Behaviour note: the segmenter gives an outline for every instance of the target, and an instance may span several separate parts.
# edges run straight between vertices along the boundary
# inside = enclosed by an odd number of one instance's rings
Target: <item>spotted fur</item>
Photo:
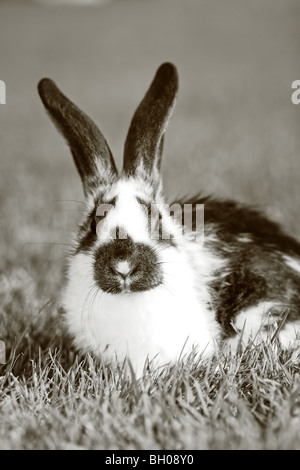
[[[158,70],[150,87],[133,116],[125,144],[123,170],[119,176],[110,150],[100,131],[90,119],[62,94],[51,80],[43,79],[39,84],[39,94],[52,119],[69,144],[81,179],[89,210],[79,229],[69,261],[68,278],[62,297],[66,323],[77,347],[86,351],[90,351],[107,361],[129,359],[138,375],[142,372],[146,359],[159,366],[174,361],[195,349],[199,354],[210,355],[223,341],[232,346],[254,338],[267,340],[275,337],[285,348],[296,343],[300,322],[300,244],[295,239],[285,234],[279,226],[254,210],[231,201],[219,201],[199,196],[179,202],[182,208],[188,203],[193,215],[199,204],[204,204],[205,222],[204,244],[194,236],[198,228],[195,224],[188,230],[183,230],[184,217],[169,213],[163,196],[160,166],[164,135],[176,101],[178,86],[177,70],[171,63],[165,63]]]

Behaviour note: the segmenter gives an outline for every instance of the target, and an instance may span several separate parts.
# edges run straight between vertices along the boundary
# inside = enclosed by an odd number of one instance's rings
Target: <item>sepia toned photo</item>
[[[300,126],[300,5],[299,0],[0,0],[0,132],[1,151],[0,192],[0,450],[99,450],[99,465],[123,465],[142,468],[147,465],[201,465],[201,450],[300,450]]]

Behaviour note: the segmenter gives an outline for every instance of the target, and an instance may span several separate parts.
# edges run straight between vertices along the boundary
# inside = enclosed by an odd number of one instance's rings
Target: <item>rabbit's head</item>
[[[112,294],[140,292],[158,287],[164,280],[163,265],[160,254],[168,248],[175,249],[175,240],[178,229],[163,203],[160,165],[164,134],[175,103],[178,86],[178,78],[176,69],[171,63],[165,63],[160,66],[148,91],[134,114],[125,143],[123,169],[119,176],[112,154],[102,134],[94,122],[65,97],[50,79],[41,80],[38,87],[42,101],[59,131],[63,134],[69,145],[82,182],[84,191],[90,210],[79,230],[74,254],[86,254],[93,266],[94,283],[103,291]]]

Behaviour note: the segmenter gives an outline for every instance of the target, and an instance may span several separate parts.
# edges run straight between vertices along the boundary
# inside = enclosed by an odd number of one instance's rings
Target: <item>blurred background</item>
[[[46,115],[35,88],[41,78],[47,76],[55,80],[64,93],[96,121],[109,143],[119,168],[122,164],[123,145],[132,115],[150,83],[158,66],[165,61],[173,61],[178,68],[180,80],[179,100],[165,139],[165,152],[162,167],[166,195],[172,199],[177,196],[201,192],[257,205],[282,224],[296,237],[300,238],[300,131],[300,105],[291,104],[292,82],[300,78],[300,0],[145,0],[60,0],[13,1],[0,1],[0,79],[6,82],[6,105],[0,105],[0,152],[1,164],[0,187],[1,273],[17,270],[17,276],[24,277],[24,268],[45,291],[55,293],[61,281],[57,265],[66,254],[70,240],[70,231],[74,229],[84,205],[81,184],[67,146]]]

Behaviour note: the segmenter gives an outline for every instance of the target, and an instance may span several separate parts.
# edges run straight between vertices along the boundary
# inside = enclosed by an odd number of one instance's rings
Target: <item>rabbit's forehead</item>
[[[111,240],[112,234],[116,233],[114,228],[119,227],[125,230],[132,240],[140,242],[145,242],[149,240],[147,215],[143,206],[143,200],[146,205],[150,203],[148,192],[143,190],[134,180],[126,179],[128,180],[120,180],[113,185],[103,196],[100,203],[97,208],[96,215],[100,216],[106,212],[105,222],[102,225],[98,235],[98,244],[105,243]]]
[[[109,200],[117,199],[119,201],[129,200],[136,201],[140,199],[150,202],[153,196],[152,197],[153,192],[151,187],[144,182],[138,181],[133,178],[127,178],[125,179],[121,179],[114,184],[109,190],[106,195]]]

